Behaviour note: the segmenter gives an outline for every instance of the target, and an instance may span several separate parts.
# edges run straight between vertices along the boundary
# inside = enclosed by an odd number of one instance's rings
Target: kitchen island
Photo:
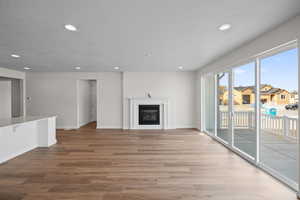
[[[22,154],[38,147],[49,147],[52,145],[56,144],[56,116],[26,116],[22,117],[5,119],[0,119],[0,163],[2,163],[13,158]]]

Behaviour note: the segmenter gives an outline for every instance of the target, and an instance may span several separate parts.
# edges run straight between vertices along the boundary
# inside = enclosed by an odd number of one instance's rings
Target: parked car
[[[298,104],[289,104],[285,106],[285,109],[288,110],[297,110],[298,108]]]

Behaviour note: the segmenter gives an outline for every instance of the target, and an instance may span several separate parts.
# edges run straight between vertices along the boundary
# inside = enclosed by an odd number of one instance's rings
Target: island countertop
[[[23,124],[27,122],[36,121],[45,119],[55,117],[57,116],[21,116],[23,117],[12,118],[0,119],[0,127],[4,127],[14,125]]]

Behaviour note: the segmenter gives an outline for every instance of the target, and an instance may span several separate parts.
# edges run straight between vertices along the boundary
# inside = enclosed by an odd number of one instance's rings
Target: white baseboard
[[[161,130],[165,130],[180,129],[188,129],[192,128],[193,129],[197,129],[197,126],[195,125],[180,125],[178,126],[171,126],[167,129],[163,129]],[[121,129],[126,130],[137,130],[137,129],[131,129],[128,127],[124,127]],[[138,130],[142,130],[143,129],[139,129]],[[158,129],[154,129],[152,130],[156,130]]]
[[[120,126],[97,126],[97,129],[122,129],[122,127]]]
[[[184,129],[197,128],[197,126],[195,125],[178,125],[177,127],[176,125],[176,129]]]
[[[115,126],[107,126],[97,125],[96,129],[117,129],[130,130],[130,128],[129,127]],[[177,126],[172,126],[167,129],[164,130],[174,129],[178,129],[193,128],[197,128],[197,126],[195,125],[181,125]],[[57,127],[57,129],[71,130],[78,129],[78,127],[66,126],[60,126],[62,127]]]
[[[79,123],[79,128],[88,124],[94,121],[87,121],[89,122],[84,122],[80,124]]]
[[[122,127],[118,126],[97,126],[96,129],[122,129]],[[76,127],[69,127],[65,126],[67,127],[63,126],[65,127],[57,127],[57,129],[70,130],[76,130],[80,128]]]
[[[78,127],[68,126],[57,126],[56,129],[58,129],[71,130],[78,129]]]

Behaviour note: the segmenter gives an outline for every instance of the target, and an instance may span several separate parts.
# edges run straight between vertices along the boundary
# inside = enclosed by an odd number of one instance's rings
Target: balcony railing
[[[264,114],[262,114],[261,117],[261,130],[270,134],[271,134],[283,137],[286,139],[297,139],[298,137],[298,118],[289,117],[285,116],[272,116]],[[236,129],[254,129],[255,127],[255,112],[251,111],[236,111],[238,112],[234,112],[234,117],[233,121],[235,130]],[[227,129],[228,127],[228,112],[226,111],[220,111],[219,120],[219,127],[217,128],[223,129]]]

